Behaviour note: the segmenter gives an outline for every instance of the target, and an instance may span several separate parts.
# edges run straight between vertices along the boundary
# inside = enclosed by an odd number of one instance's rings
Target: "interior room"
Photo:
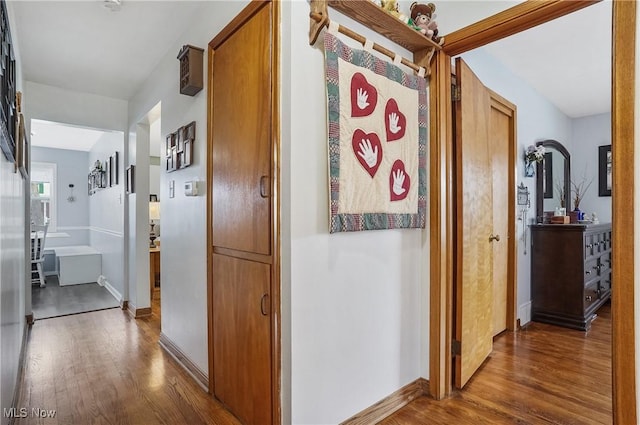
[[[42,239],[42,248],[32,254],[33,283],[31,290],[34,320],[118,307],[122,299],[122,267],[123,253],[121,239],[122,222],[117,212],[122,196],[119,174],[123,139],[121,132],[112,132],[41,120],[33,119],[31,125],[31,220],[33,236]]]

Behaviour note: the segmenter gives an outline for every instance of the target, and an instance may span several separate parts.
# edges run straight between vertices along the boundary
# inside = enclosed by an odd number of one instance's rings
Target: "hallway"
[[[54,425],[105,424],[141,425],[162,424],[172,425],[187,424],[239,424],[239,422],[211,397],[159,346],[160,318],[154,313],[151,317],[135,320],[119,308],[88,313],[36,321],[31,331],[26,351],[24,378],[18,409],[25,408],[26,417],[17,420],[16,425],[39,424]],[[32,408],[46,411],[55,410],[55,417],[44,419],[32,416]],[[153,312],[160,311],[159,297],[154,297]]]

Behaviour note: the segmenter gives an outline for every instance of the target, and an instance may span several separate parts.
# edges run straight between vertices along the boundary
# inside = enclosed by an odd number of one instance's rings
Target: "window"
[[[31,166],[31,223],[36,225],[49,224],[48,232],[55,232],[57,227],[56,192],[57,168],[56,164],[52,163],[47,163],[33,162]]]

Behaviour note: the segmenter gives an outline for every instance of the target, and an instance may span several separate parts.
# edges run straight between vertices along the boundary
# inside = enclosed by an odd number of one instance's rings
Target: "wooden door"
[[[210,384],[216,397],[246,425],[265,425],[279,421],[277,391],[274,387],[276,336],[273,293],[274,241],[272,182],[273,114],[272,100],[274,96],[272,64],[276,62],[273,58],[272,3],[253,2],[211,42],[209,111],[211,142],[209,147],[211,192],[210,211],[210,366]]]
[[[490,125],[490,95],[488,90],[475,75],[461,58],[456,60],[456,74],[460,95],[455,104],[455,148],[456,152],[457,254],[455,294],[456,298],[454,336],[460,347],[455,357],[454,370],[456,388],[462,388],[492,351],[493,323],[493,249],[491,239],[493,222],[492,181],[489,135]]]
[[[510,233],[509,222],[509,217],[512,207],[509,201],[509,184],[511,179],[509,174],[513,172],[510,166],[510,160],[511,146],[515,146],[515,106],[490,90],[490,136],[493,210],[492,217],[493,223],[492,232],[501,238],[492,242],[493,254],[493,314],[493,326],[492,335],[496,335],[509,328],[509,309],[510,301],[508,296],[509,240]]]
[[[212,107],[213,133],[213,178],[212,195],[215,203],[213,210],[213,246],[269,255],[271,251],[271,216],[269,191],[271,186],[271,122],[272,117],[271,66],[271,30],[270,5],[262,9],[214,50],[213,69],[213,103]]]
[[[213,296],[213,315],[214,331],[213,335],[215,396],[221,401],[245,424],[271,424],[271,348],[269,307],[270,265],[223,255],[213,254],[213,263],[216,279]]]

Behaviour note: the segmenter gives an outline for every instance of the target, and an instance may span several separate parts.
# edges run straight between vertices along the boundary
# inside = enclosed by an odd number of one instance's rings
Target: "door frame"
[[[431,65],[430,100],[430,229],[430,324],[429,375],[431,396],[440,400],[452,392],[451,345],[452,341],[453,282],[455,261],[454,240],[455,232],[452,178],[454,174],[451,99],[451,57],[568,14],[595,3],[591,0],[579,1],[548,0],[544,2],[528,1],[448,35],[442,51],[438,52]],[[634,211],[629,214],[629,206],[634,204],[634,164],[636,1],[614,1],[612,5],[612,162],[626,166],[613,168],[613,191],[615,195],[612,201],[613,259],[615,266],[612,271],[618,296],[612,297],[612,329],[613,419],[615,424],[637,423],[635,345],[628,342],[635,341],[634,270]]]
[[[271,140],[272,144],[271,163],[272,186],[271,191],[271,214],[272,218],[271,239],[271,252],[272,252],[270,293],[271,323],[271,339],[272,362],[271,366],[272,386],[272,424],[280,424],[282,416],[281,405],[282,371],[281,360],[281,242],[280,225],[281,221],[280,206],[281,129],[280,122],[280,71],[281,39],[280,34],[281,6],[279,1],[267,0],[253,0],[208,43],[207,96],[207,207],[206,213],[207,227],[207,297],[209,392],[214,397],[213,319],[212,298],[213,291],[212,242],[212,180],[213,176],[211,164],[213,132],[213,122],[209,118],[212,112],[213,100],[213,70],[214,50],[239,29],[252,17],[263,8],[271,4],[272,10],[271,20],[272,42],[271,66],[272,82],[272,103]]]

